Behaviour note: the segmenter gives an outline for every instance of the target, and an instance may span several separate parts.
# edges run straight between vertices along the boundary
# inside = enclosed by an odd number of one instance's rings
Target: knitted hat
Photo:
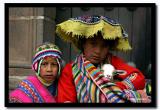
[[[80,42],[79,44],[81,38],[92,38],[100,32],[103,37],[103,39],[110,40],[115,40],[117,41],[116,45],[111,49],[113,50],[126,51],[131,50],[131,47],[128,40],[128,36],[126,32],[124,30],[122,26],[122,25],[111,19],[107,17],[101,16],[83,16],[81,17],[71,18],[68,20],[61,23],[57,25],[56,29],[56,33],[65,41],[67,41],[73,43],[76,48],[80,50],[81,50],[80,46]]]
[[[55,45],[51,43],[47,43],[42,45],[41,45],[37,48],[34,56],[32,62],[32,69],[36,71],[38,76],[39,76],[40,72],[40,66],[44,58],[50,56],[54,58],[56,58],[58,65],[58,73],[57,77],[58,77],[60,76],[61,66],[62,59],[61,58],[62,54],[59,48]]]

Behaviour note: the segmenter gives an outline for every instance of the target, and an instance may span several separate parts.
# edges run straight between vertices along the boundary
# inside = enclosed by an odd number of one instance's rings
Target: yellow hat
[[[128,40],[128,33],[127,35],[122,26],[122,25],[107,17],[101,16],[83,16],[81,17],[71,18],[68,20],[61,23],[57,25],[56,30],[57,35],[63,39],[65,41],[73,43],[75,47],[77,47],[79,50],[80,48],[79,44],[80,38],[92,38],[100,32],[102,34],[103,38],[103,39],[110,40],[117,40],[117,41],[116,45],[112,48],[113,50],[126,51],[131,50],[131,47]]]

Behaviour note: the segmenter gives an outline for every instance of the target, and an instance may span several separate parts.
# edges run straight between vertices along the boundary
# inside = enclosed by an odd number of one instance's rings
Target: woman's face
[[[58,71],[58,64],[56,59],[52,57],[45,57],[41,64],[40,71],[40,76],[47,82],[53,82],[56,78]]]
[[[99,64],[104,61],[106,57],[109,50],[109,48],[107,44],[106,45],[106,40],[105,40],[100,36],[95,36],[97,37],[86,39],[86,40],[83,45],[83,50],[84,50],[83,52],[87,60],[88,60],[92,63],[95,64]]]

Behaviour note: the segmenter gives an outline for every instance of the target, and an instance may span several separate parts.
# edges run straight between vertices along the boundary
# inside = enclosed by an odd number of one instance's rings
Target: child
[[[54,103],[56,102],[57,90],[57,82],[61,72],[61,64],[62,60],[61,58],[62,54],[58,47],[55,45],[51,43],[47,43],[40,46],[36,49],[36,52],[33,58],[32,67],[33,70],[36,71],[36,75],[30,76],[29,76],[18,85],[18,88],[13,91],[9,94],[9,102],[12,103]]]

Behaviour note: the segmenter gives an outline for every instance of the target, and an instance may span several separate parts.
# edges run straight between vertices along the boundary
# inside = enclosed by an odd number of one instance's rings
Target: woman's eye
[[[95,42],[91,42],[89,43],[93,46],[96,45]]]
[[[96,42],[92,42],[90,43],[94,45],[95,43]]]

